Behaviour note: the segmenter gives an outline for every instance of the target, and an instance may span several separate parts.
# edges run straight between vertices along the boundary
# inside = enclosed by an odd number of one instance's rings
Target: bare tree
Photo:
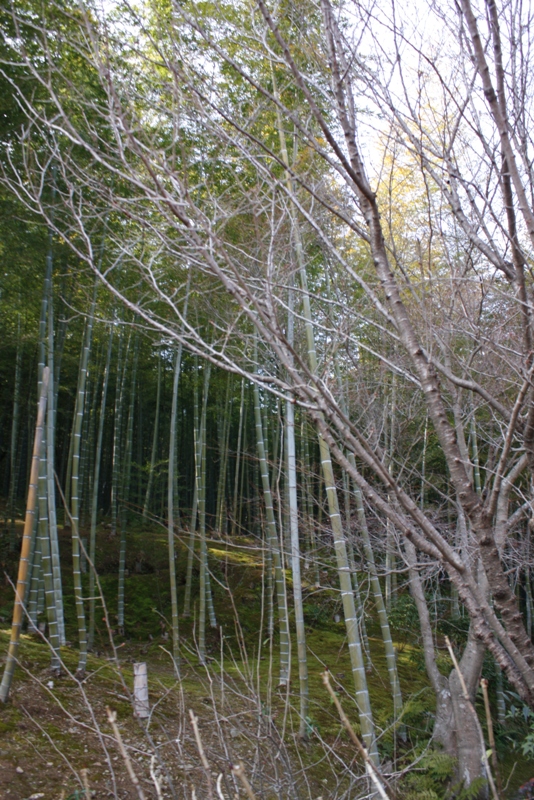
[[[433,4],[428,13],[448,32],[447,52],[395,6],[301,2],[279,17],[263,0],[232,17],[206,19],[186,4],[175,4],[159,18],[121,3],[112,21],[87,4],[69,20],[61,49],[48,20],[11,5],[13,36],[4,42],[5,73],[28,120],[17,141],[10,144],[2,165],[4,182],[32,209],[37,210],[118,299],[163,336],[305,408],[325,445],[373,511],[398,533],[421,623],[428,672],[438,696],[436,736],[459,760],[459,777],[469,782],[486,771],[477,722],[464,702],[458,675],[442,676],[437,668],[420,567],[431,560],[445,570],[470,616],[472,629],[459,665],[471,694],[476,688],[486,647],[526,702],[534,704],[534,652],[505,569],[509,536],[530,509],[530,472],[534,464],[534,425],[530,257],[534,240],[534,187],[531,167],[530,40],[522,4],[500,9],[490,0],[478,11],[466,0],[459,6]],[[398,396],[429,426],[448,478],[436,491],[462,524],[459,538],[422,499],[421,481],[411,482],[402,452],[387,453],[374,406],[363,407],[360,378],[371,363],[380,374],[396,375]],[[209,312],[213,330],[209,340],[181,312],[188,273]],[[309,295],[318,350],[317,368],[310,366],[303,303]],[[57,169],[57,212],[53,219],[42,189],[52,163]],[[95,254],[96,230],[108,213],[109,244],[101,269]],[[352,389],[346,406],[338,391],[334,353]],[[254,330],[271,356],[257,369],[251,344]],[[289,292],[295,291],[295,340],[288,338]],[[282,118],[291,158],[280,153],[278,119]],[[309,286],[291,290],[301,269],[308,275]],[[72,58],[84,65],[85,75],[72,76]],[[222,286],[227,298],[223,305],[214,294]],[[57,19],[69,16],[51,4]],[[324,291],[327,273],[333,290]]]

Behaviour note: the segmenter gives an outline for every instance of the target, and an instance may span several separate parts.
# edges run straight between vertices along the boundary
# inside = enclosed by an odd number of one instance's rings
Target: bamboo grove
[[[168,576],[160,615],[178,678],[185,645],[203,665],[209,661],[232,595],[226,553],[249,546],[263,566],[260,642],[272,649],[278,686],[298,685],[299,735],[305,741],[310,728],[307,626],[328,595],[330,617],[343,619],[359,727],[373,769],[380,770],[384,752],[368,685],[373,669],[367,627],[377,625],[387,669],[389,716],[397,748],[411,741],[395,646],[399,604],[415,611],[427,677],[436,699],[432,736],[455,760],[458,780],[486,797],[491,780],[480,725],[464,695],[474,698],[484,664],[492,663],[495,698],[502,722],[505,685],[532,708],[534,695],[531,563],[533,437],[532,284],[531,64],[524,54],[531,44],[522,4],[444,4],[427,9],[454,44],[447,53],[404,10],[400,18],[381,5],[320,2],[257,4],[148,3],[140,9],[118,2],[105,11],[89,3],[5,4],[1,89],[10,112],[2,118],[2,385],[1,444],[4,508],[2,557],[12,579],[33,453],[36,398],[46,399],[32,528],[25,536],[29,567],[20,584],[30,629],[46,622],[54,673],[60,670],[62,646],[76,636],[80,675],[110,629],[120,638],[134,635],[130,576],[145,569],[152,536],[166,532]],[[463,628],[458,670],[440,663],[439,616]],[[116,542],[117,562],[102,564],[104,542]],[[131,552],[133,531],[146,530],[143,549]]]

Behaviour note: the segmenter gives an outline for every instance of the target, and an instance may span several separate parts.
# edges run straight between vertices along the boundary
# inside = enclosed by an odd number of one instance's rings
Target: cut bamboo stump
[[[145,662],[134,663],[134,712],[135,716],[141,719],[147,719],[150,713],[149,706],[147,672],[147,666]]]

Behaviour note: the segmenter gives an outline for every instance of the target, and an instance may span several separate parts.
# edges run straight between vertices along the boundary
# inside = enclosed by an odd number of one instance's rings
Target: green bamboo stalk
[[[305,564],[312,564],[315,571],[315,583],[316,587],[320,586],[319,562],[316,556],[317,546],[315,532],[315,518],[313,508],[313,501],[310,474],[311,470],[308,434],[305,417],[303,417],[301,428],[302,456],[303,462],[303,488],[306,504],[306,514],[308,530],[308,546]]]
[[[145,496],[142,515],[144,520],[147,519],[149,508],[154,475],[158,440],[161,393],[162,360],[161,356],[158,352],[158,375],[157,382],[156,409],[154,425],[152,445],[148,479]]]
[[[247,417],[250,403],[246,402],[244,411],[243,432],[243,442],[242,451],[243,455],[240,482],[239,497],[242,502],[238,502],[237,528],[239,533],[242,533],[243,523],[243,509],[249,507],[245,505],[248,500],[248,491],[249,482],[247,479],[250,473],[250,460],[248,457],[248,436]],[[254,486],[260,483],[255,481]]]
[[[17,319],[17,337],[13,399],[10,445],[9,462],[9,478],[8,501],[6,506],[5,521],[5,527],[7,531],[9,523],[9,547],[12,552],[15,548],[15,500],[16,478],[17,455],[18,449],[17,445],[19,426],[20,392],[22,351],[21,330],[21,321],[19,312]]]
[[[286,417],[285,421],[286,431],[288,507],[291,553],[291,563],[298,661],[300,710],[299,723],[299,736],[302,740],[307,738],[307,723],[309,703],[309,694],[306,641],[302,595],[301,560],[299,536],[297,489],[297,476],[295,438],[294,397],[288,396],[286,403]],[[288,307],[288,341],[293,347],[294,331],[293,304],[293,291],[290,289]]]
[[[231,424],[232,402],[231,391],[233,387],[232,375],[229,373],[227,379],[227,385],[226,394],[222,416],[223,423],[219,446],[219,471],[217,491],[216,521],[215,528],[219,535],[223,536],[223,518],[225,507],[229,440]]]
[[[393,711],[394,719],[398,720],[402,712],[403,703],[397,666],[395,647],[394,646],[388,617],[370,538],[362,495],[359,486],[353,481],[353,490],[355,498],[360,532],[376,610],[378,615],[384,647],[387,667],[393,701]],[[356,469],[354,455],[350,452],[348,457],[352,467]],[[398,733],[403,739],[407,736],[402,726]]]
[[[128,360],[128,354],[130,343],[130,336],[128,339],[123,365],[123,332],[121,328],[119,335],[119,342],[117,360],[115,388],[113,444],[112,467],[111,498],[111,533],[113,537],[117,534],[118,526],[119,494],[119,488],[121,461],[122,417],[124,394],[124,389],[126,374],[126,367]]]
[[[80,507],[80,528],[86,527],[87,521],[87,507],[91,508],[88,500],[90,493],[91,474],[88,467],[91,459],[94,442],[94,421],[95,413],[93,396],[97,387],[93,385],[92,372],[88,371],[86,386],[85,408],[82,426],[82,435],[81,440],[83,444],[81,451],[79,477]],[[86,558],[82,550],[82,572],[86,572]],[[95,366],[95,375],[98,372]]]
[[[207,579],[208,568],[207,561],[206,532],[206,423],[208,394],[211,366],[208,362],[205,368],[203,403],[200,424],[200,430],[199,434],[201,455],[199,467],[197,469],[198,491],[200,552],[200,573],[199,624],[199,658],[201,663],[205,663],[206,651],[206,617],[208,586]]]
[[[232,510],[232,521],[231,536],[235,537],[238,518],[238,497],[240,472],[241,446],[243,429],[245,406],[244,400],[245,398],[245,385],[244,378],[242,378],[241,385],[240,407],[239,414],[238,436],[237,440],[235,469],[234,480],[234,488]]]
[[[91,347],[93,325],[97,291],[97,284],[95,280],[93,296],[90,312],[86,323],[79,374],[75,410],[75,419],[73,443],[71,478],[71,512],[73,577],[79,644],[78,674],[83,677],[86,667],[88,646],[81,573],[79,525],[80,510],[79,485],[79,473],[81,446],[81,438],[84,413],[86,384],[89,358]]]
[[[118,619],[117,623],[120,634],[124,634],[125,588],[125,576],[128,514],[127,507],[130,485],[133,442],[133,428],[135,405],[135,394],[139,349],[139,337],[137,329],[135,334],[133,367],[131,375],[130,396],[126,430],[126,443],[122,465],[122,477],[119,496],[120,510],[120,522],[121,530],[119,556],[118,593]],[[125,374],[128,366],[125,362]]]
[[[386,522],[386,552],[385,575],[385,599],[386,609],[388,614],[395,602],[397,581],[396,570],[396,563],[395,542],[393,526],[389,517]],[[391,407],[389,411],[389,418],[390,422],[389,437],[385,447],[387,454],[387,466],[390,476],[393,472],[393,455],[395,443],[395,429],[397,398],[396,390],[397,384],[396,375],[394,372],[392,376],[391,395]],[[388,494],[388,502],[393,503],[393,497]],[[387,411],[387,405],[386,403],[383,410]],[[385,424],[385,430],[388,434],[387,427]]]
[[[179,653],[179,617],[176,580],[175,547],[174,539],[175,535],[175,517],[174,510],[175,488],[176,432],[176,425],[178,406],[178,395],[182,356],[182,344],[180,340],[175,362],[174,369],[169,440],[169,457],[167,491],[168,543],[168,548],[170,583],[171,597],[173,654],[175,669],[179,669],[180,660]],[[191,271],[189,271],[185,297],[181,332],[183,336],[187,316],[191,276]]]
[[[370,651],[366,624],[365,621],[365,612],[361,597],[353,547],[351,527],[351,513],[350,504],[349,483],[347,473],[343,472],[343,492],[345,503],[345,511],[346,527],[348,532],[347,539],[347,547],[351,571],[356,609],[358,615],[360,632],[366,663],[367,672],[372,672],[372,663]]]
[[[51,669],[54,674],[59,675],[61,666],[60,651],[61,642],[57,614],[55,589],[50,547],[48,510],[47,461],[46,456],[41,455],[40,464],[38,505],[39,503],[39,538],[42,573],[43,577],[45,601],[49,631],[49,641],[51,649]]]
[[[0,685],[0,701],[5,703],[7,701],[16,663],[23,617],[23,605],[26,589],[29,559],[37,497],[40,456],[44,425],[48,390],[49,370],[45,367],[42,374],[42,379],[35,432],[24,528],[15,597],[11,635],[2,681]]]
[[[48,302],[47,306],[48,328],[47,342],[48,346],[48,365],[50,372],[48,392],[46,444],[47,492],[48,496],[48,532],[55,597],[55,610],[61,646],[66,642],[63,601],[56,505],[55,468],[55,391],[53,379],[54,375],[54,323],[52,281],[52,265],[51,242],[47,259],[49,265],[47,269],[47,286]],[[41,555],[44,560],[44,549],[41,543]]]
[[[256,382],[253,387],[256,439],[266,518],[266,531],[274,565],[275,582],[280,632],[280,659],[279,686],[286,686],[289,680],[290,664],[290,642],[286,587],[276,523],[264,442],[259,391]],[[257,349],[255,354],[256,370],[258,366]]]
[[[374,763],[378,764],[379,760],[370,701],[352,586],[350,565],[347,554],[346,541],[342,526],[334,475],[329,447],[319,432],[318,434],[320,457],[328,503],[330,522],[332,529],[348,643],[362,734],[370,756]],[[305,266],[298,226],[295,222],[293,229],[295,240],[295,249],[302,291],[303,314],[305,322],[308,358],[311,373],[316,376],[318,369],[313,326]],[[283,143],[284,160],[288,159],[280,120],[281,139]]]
[[[168,518],[168,548],[171,602],[173,655],[175,670],[179,669],[180,660],[179,653],[179,619],[176,580],[175,545],[174,547],[175,528],[174,505],[174,484],[176,437],[176,420],[177,414],[179,381],[181,368],[182,348],[181,342],[175,358],[169,439],[169,458],[167,492]]]
[[[358,628],[345,536],[342,527],[334,476],[329,447],[319,432],[318,435],[321,463],[328,501],[330,521],[332,528],[350,656],[362,734],[371,758],[375,764],[379,761],[369,695]],[[299,227],[291,213],[291,227],[294,238],[295,253],[302,290],[302,298],[310,372],[314,375],[318,373],[314,333],[304,259]],[[291,195],[295,191],[289,169],[289,161],[281,115],[277,106],[277,117],[282,159],[286,167],[286,184]],[[275,96],[277,93],[274,69],[272,71]]]
[[[98,503],[102,454],[102,448],[108,387],[110,370],[114,326],[110,325],[110,330],[103,379],[97,437],[95,455],[91,510],[89,552],[90,565],[89,584],[89,620],[88,649],[92,650],[94,646],[95,618],[95,597],[96,541],[96,528],[98,512]]]
[[[37,630],[38,624],[38,602],[39,588],[42,574],[41,561],[40,536],[35,534],[35,525],[34,532],[35,541],[31,561],[31,576],[29,576],[30,585],[28,603],[28,610],[29,626],[30,630]],[[36,514],[36,520],[39,525],[39,514]]]
[[[52,512],[52,526],[49,525],[48,509],[46,514],[48,535],[50,539],[50,544],[54,585],[56,610],[61,645],[65,642],[65,637],[60,559],[55,498],[55,484],[50,488],[50,476],[54,481],[54,443],[55,413],[48,413],[47,418],[48,438],[50,445],[47,449],[47,456],[46,460],[47,476],[46,484],[48,497],[47,502]],[[52,281],[53,259],[52,246],[53,242],[52,233],[49,229],[44,285],[41,306],[39,328],[39,353],[38,370],[39,392],[41,387],[43,372],[47,355],[50,369],[49,378],[49,390],[48,403],[52,402],[52,410],[54,411],[53,369],[54,361],[54,324],[52,304]],[[37,581],[35,613],[37,618],[41,604],[41,596],[44,600],[44,582],[42,570],[40,565],[36,572]],[[41,559],[41,550],[39,544],[39,559]]]
[[[199,476],[201,453],[198,392],[198,362],[195,358],[195,383],[194,387],[193,412],[194,416],[193,425],[195,476],[193,501],[191,517],[189,541],[188,546],[188,556],[186,574],[186,579],[183,617],[190,617],[191,609],[192,577],[194,559],[198,510],[198,498]]]

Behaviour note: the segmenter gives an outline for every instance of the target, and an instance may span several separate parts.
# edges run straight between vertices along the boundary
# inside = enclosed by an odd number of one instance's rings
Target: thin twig
[[[464,698],[475,718],[480,733],[482,754],[482,759],[487,771],[488,779],[494,800],[500,800],[493,778],[486,752],[485,745],[476,710],[470,697],[464,677],[460,669],[459,664],[455,655],[449,638],[446,635],[445,641],[455,668],[458,674]]]
[[[161,787],[160,780],[155,771],[156,757],[152,755],[150,765],[150,773],[151,777],[156,789],[158,800],[164,800],[161,792]]]
[[[492,761],[499,795],[502,796],[502,782],[498,763],[491,712],[488,693],[488,679],[482,678],[480,682],[483,694],[488,732],[488,739],[492,754]]]
[[[189,714],[191,721],[197,746],[207,779],[208,785],[208,797],[213,800],[213,790],[211,772],[209,763],[205,754],[198,726],[198,719],[192,710],[189,710]]]
[[[133,768],[132,764],[122,740],[121,734],[116,722],[116,712],[111,710],[107,705],[106,710],[109,723],[110,723],[121,754],[125,763],[127,770],[132,782],[136,789],[139,799],[140,800],[146,800],[143,790]]]
[[[225,800],[224,796],[222,792],[222,788],[221,784],[222,784],[223,775],[224,774],[220,773],[217,778],[216,785],[217,792],[219,799],[220,800]]]
[[[366,748],[355,733],[330,683],[330,674],[327,670],[321,674],[322,680],[336,707],[342,723],[346,729],[353,743],[364,760],[368,773],[372,774],[375,785],[380,788],[380,792],[383,798],[388,798],[383,786],[382,782],[385,783],[392,797],[396,798],[395,792],[383,775],[379,771],[369,755]]]

